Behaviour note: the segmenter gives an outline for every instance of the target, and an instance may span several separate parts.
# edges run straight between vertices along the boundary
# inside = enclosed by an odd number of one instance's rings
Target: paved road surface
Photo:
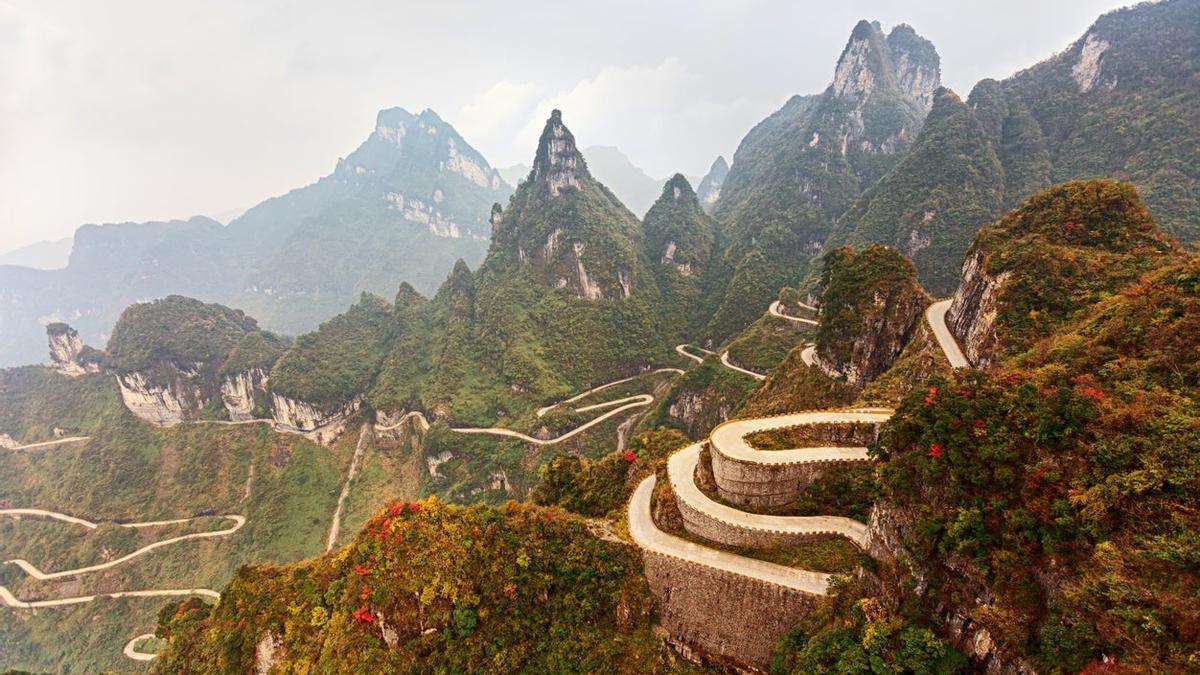
[[[769,307],[768,313],[773,316],[796,322],[814,326],[818,325],[818,321],[801,317],[794,316],[783,313],[781,309],[781,301],[775,300]],[[816,311],[816,309],[802,303],[798,303],[804,308]]]
[[[926,311],[926,318],[934,334],[937,341],[953,368],[957,369],[969,367],[969,363],[945,321],[945,316],[952,303],[952,298],[931,304]]]

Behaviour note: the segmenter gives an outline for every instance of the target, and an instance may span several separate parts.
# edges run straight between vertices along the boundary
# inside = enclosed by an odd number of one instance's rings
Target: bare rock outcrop
[[[843,380],[856,392],[887,371],[898,358],[912,336],[930,299],[919,286],[913,264],[891,248],[873,245],[858,252],[848,247],[835,250],[826,255],[822,284],[821,322],[816,337],[815,365],[832,378]]]
[[[983,368],[990,366],[996,358],[997,337],[996,320],[1000,293],[1011,272],[1004,272],[997,275],[988,274],[986,267],[986,255],[981,249],[970,253],[964,262],[961,282],[953,298],[951,306],[946,315],[947,326],[964,348],[964,353],[973,366]]]
[[[139,418],[157,426],[170,426],[195,417],[207,401],[201,387],[194,380],[199,371],[200,363],[193,369],[178,369],[171,366],[160,367],[159,371],[174,370],[167,378],[151,377],[141,371],[116,375],[123,403],[129,411]]]
[[[349,420],[361,407],[364,398],[360,395],[346,402],[323,408],[307,402],[286,397],[272,392],[273,415],[276,426],[284,430],[298,432],[318,442],[325,442],[340,435]]]
[[[267,394],[267,388],[269,376],[265,369],[255,368],[249,370],[227,375],[223,379],[221,386],[221,394],[224,405],[231,421],[242,421],[254,419],[254,411],[259,401],[264,400]]]
[[[56,322],[47,325],[46,329],[52,367],[62,374],[71,377],[77,377],[86,373],[100,373],[100,352],[84,345],[77,331],[65,323]]]

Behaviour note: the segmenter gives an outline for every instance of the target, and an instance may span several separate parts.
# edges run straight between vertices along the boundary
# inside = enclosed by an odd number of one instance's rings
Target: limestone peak
[[[552,195],[557,196],[563,188],[570,187],[577,189],[581,187],[581,179],[588,176],[586,165],[582,155],[578,149],[573,135],[562,121],[561,110],[556,109],[551,112],[540,138],[530,176],[530,182],[542,182],[548,185]]]

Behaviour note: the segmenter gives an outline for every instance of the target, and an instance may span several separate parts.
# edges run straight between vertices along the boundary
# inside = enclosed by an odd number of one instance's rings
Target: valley
[[[540,111],[531,163],[499,171],[433,110],[382,109],[367,140],[314,183],[260,203],[226,226],[205,220],[81,227],[65,269],[0,268],[0,347],[20,362],[35,326],[50,362],[0,370],[0,669],[35,672],[300,672],[933,673],[1188,672],[1200,659],[1196,498],[1200,498],[1200,266],[1194,168],[1200,69],[1200,1],[1158,0],[1103,14],[1073,43],[1005,79],[979,81],[964,100],[942,84],[942,55],[910,25],[854,24],[823,90],[793,96],[745,133],[730,164],[719,156],[704,179],[651,179],[614,148],[578,144],[566,110]],[[580,112],[578,130],[597,128],[591,111]]]

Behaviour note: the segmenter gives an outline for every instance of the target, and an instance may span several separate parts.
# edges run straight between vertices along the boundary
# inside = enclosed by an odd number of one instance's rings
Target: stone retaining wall
[[[710,449],[713,473],[720,497],[734,504],[759,508],[785,505],[795,500],[806,487],[835,467],[859,463],[853,460],[812,461],[783,464],[760,464],[732,459]]]
[[[710,454],[713,474],[719,496],[733,504],[758,508],[784,505],[794,501],[807,486],[836,467],[856,464],[857,460],[811,461],[782,464],[764,464],[733,459],[713,450],[707,442],[704,449]],[[774,430],[801,429],[807,439],[827,441],[834,445],[856,444],[863,445],[876,441],[879,425],[821,423]],[[774,451],[763,450],[764,455]]]
[[[819,598],[809,594],[660,554],[643,551],[646,578],[659,605],[660,621],[681,652],[709,663],[754,668],[766,672],[776,642],[811,610]]]

